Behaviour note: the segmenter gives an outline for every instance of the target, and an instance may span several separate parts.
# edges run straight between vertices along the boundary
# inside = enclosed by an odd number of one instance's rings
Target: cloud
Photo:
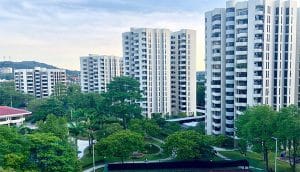
[[[197,30],[198,40],[197,51],[198,49],[197,64],[197,69],[204,69],[204,42],[203,11],[196,9],[199,8],[204,10],[198,0],[186,0],[185,2],[177,0],[163,0],[159,1],[155,0],[62,0],[44,1],[34,0],[28,1],[8,0],[2,0],[0,3],[0,25],[0,57],[5,56],[10,56],[15,60],[35,60],[52,64],[66,68],[79,69],[79,56],[83,56],[89,53],[108,54],[122,55],[121,36],[122,32],[129,31],[130,27],[168,28],[175,31],[184,28]]]

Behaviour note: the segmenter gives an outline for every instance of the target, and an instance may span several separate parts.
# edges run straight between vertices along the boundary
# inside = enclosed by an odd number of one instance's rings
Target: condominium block
[[[196,54],[196,31],[184,29],[177,32],[171,33],[171,109],[171,113],[174,114],[180,113],[184,113],[188,116],[192,116],[196,115]]]
[[[283,107],[297,103],[296,88],[296,65],[297,59],[296,52],[297,24],[298,16],[297,1],[271,0],[257,0],[239,1],[232,0],[227,1],[226,8],[219,8],[205,13],[206,53],[206,130],[207,134],[219,134],[234,135],[234,120],[238,118],[247,107],[262,104],[267,104],[278,110]]]
[[[18,69],[14,70],[14,74],[15,86],[16,90],[20,92],[32,95],[38,98],[46,98],[50,96],[55,93],[60,94],[56,89],[55,87],[59,84],[66,85],[66,71],[63,69],[51,69],[36,67],[33,69]]]
[[[107,85],[112,81],[114,77],[117,77],[122,75],[122,60],[120,57],[114,56],[98,55],[92,54],[90,54],[87,56],[80,57],[80,61],[81,83],[81,88],[82,92],[87,93],[92,92],[96,92],[98,93],[107,91]]]
[[[188,115],[196,115],[196,97],[195,99],[196,90],[195,83],[196,85],[195,56],[195,31],[189,30],[183,30],[173,33],[168,29],[133,28],[131,28],[130,32],[123,33],[123,48],[124,70],[124,75],[133,77],[139,81],[141,90],[143,94],[143,99],[140,103],[144,115],[150,118],[153,113],[160,113],[165,116],[172,115],[176,115],[179,113],[184,113]]]

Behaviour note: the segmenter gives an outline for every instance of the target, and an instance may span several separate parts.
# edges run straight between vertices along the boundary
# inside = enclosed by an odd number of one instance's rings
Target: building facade
[[[90,54],[88,56],[80,57],[80,61],[81,83],[81,88],[82,92],[87,93],[92,92],[96,92],[98,93],[107,91],[107,84],[109,84],[111,80],[115,77],[121,76],[123,72],[122,65],[122,61],[121,57]]]
[[[63,91],[58,89],[59,84],[66,85],[66,71],[62,69],[49,69],[37,67],[33,68],[35,69],[20,69],[14,70],[14,73],[15,87],[17,91],[35,96],[37,98],[45,98],[50,96],[54,93],[59,94]]]
[[[171,94],[171,113],[173,114],[180,113],[184,113],[188,116],[194,116],[196,112],[196,51],[196,31],[183,29],[177,32],[171,33]]]
[[[124,72],[124,76],[130,76],[138,80],[140,84],[140,88],[143,94],[143,99],[140,103],[144,115],[150,118],[153,113],[160,113],[164,115],[174,115],[181,112],[190,115],[196,115],[196,98],[194,97],[196,93],[195,64],[195,31],[189,30],[183,30],[173,33],[167,29],[134,28],[133,28],[128,32],[123,33],[123,50]]]
[[[206,30],[206,130],[207,134],[219,134],[234,135],[234,120],[249,106],[254,106],[260,104],[267,104],[278,110],[283,107],[297,103],[297,99],[296,64],[298,57],[296,56],[297,36],[297,16],[298,10],[296,1],[274,0],[257,0],[239,1],[231,0],[227,1],[226,8],[221,8],[210,11],[205,14]]]

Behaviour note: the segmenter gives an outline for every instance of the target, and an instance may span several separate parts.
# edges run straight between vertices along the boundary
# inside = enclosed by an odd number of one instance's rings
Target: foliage
[[[23,135],[17,132],[17,129],[11,127],[5,126],[0,126],[0,164],[6,169],[12,168],[16,171],[62,171],[60,172],[69,171],[80,171],[80,165],[78,161],[76,152],[66,140],[63,140],[55,136],[51,133],[42,133],[38,131],[36,133]]]
[[[156,136],[158,135],[160,131],[160,127],[156,124],[154,120],[146,119],[132,119],[129,124],[129,128],[130,130],[141,134],[141,135],[150,136]]]
[[[7,82],[3,83],[0,83],[0,105],[5,106],[10,106],[12,105],[14,107],[26,107],[28,102],[33,99],[33,97],[29,95],[28,95],[15,91],[15,87],[14,82]]]
[[[295,171],[296,167],[296,159],[300,154],[300,112],[299,108],[293,105],[281,109],[277,118],[277,130],[276,135],[281,143],[288,151],[289,162],[293,170]]]
[[[266,171],[268,171],[268,154],[270,150],[274,145],[274,141],[271,136],[274,136],[276,129],[273,128],[276,126],[276,112],[273,110],[268,106],[263,105],[261,106],[257,106],[248,108],[244,113],[244,114],[240,116],[236,122],[237,131],[237,135],[238,137],[247,141],[247,143],[255,147],[256,148],[255,150],[259,152],[263,152],[264,158],[266,165]]]
[[[66,112],[66,110],[62,102],[54,97],[49,98],[40,100],[38,100],[36,99],[30,102],[29,103],[28,108],[32,113],[33,111],[33,115],[32,117],[33,121],[36,121],[45,120],[49,114],[53,114],[60,117],[64,116]]]
[[[124,129],[128,128],[127,127],[127,124],[131,118],[134,118],[141,117],[141,109],[138,103],[137,103],[141,98],[141,94],[138,81],[130,77],[120,76],[122,77],[117,77],[112,81],[108,84],[108,90],[106,94],[105,93],[106,101],[110,103],[110,108],[109,110],[111,115],[113,115],[122,119],[122,124]]]
[[[36,133],[27,136],[30,142],[30,158],[34,163],[35,166],[42,171],[55,171],[59,172],[72,171],[80,171],[80,166],[77,157],[76,151],[65,141],[57,137],[50,133]]]
[[[4,167],[20,167],[20,168],[25,166],[25,162],[21,161],[22,157],[22,155],[27,156],[28,156],[28,143],[26,139],[20,134],[19,134],[15,128],[7,127],[9,126],[0,126],[0,165],[4,164],[3,165]],[[15,162],[10,161],[14,159],[15,157]],[[13,166],[12,165],[12,163],[15,163]],[[15,164],[18,163],[20,164]]]
[[[187,160],[194,159],[209,159],[213,157],[214,153],[213,149],[208,141],[208,140],[205,135],[202,135],[194,131],[190,130],[186,131],[180,131],[173,134],[172,134],[166,138],[165,142],[164,149],[168,155],[172,155],[176,156],[177,159]]]
[[[96,143],[96,149],[99,153],[100,154],[107,157],[119,157],[123,160],[128,157],[135,151],[141,151],[144,145],[143,137],[139,134],[128,130],[123,130],[125,131],[120,131],[113,134],[103,139]]]
[[[120,131],[124,129],[123,128],[119,123],[113,123],[109,124],[105,124],[103,125],[103,129],[102,129],[98,131],[97,131],[96,135],[98,140],[99,140],[108,136],[115,133]]]
[[[218,136],[214,136],[210,137],[212,138],[211,142],[212,140],[212,145],[219,147],[229,148],[233,148],[234,144],[234,142],[233,138],[227,136],[221,135],[216,135]]]
[[[57,117],[51,114],[49,115],[48,115],[45,121],[40,121],[37,123],[38,129],[39,132],[46,133],[51,133],[60,138],[61,139],[66,140],[68,136],[69,133],[66,119],[65,118]]]
[[[163,138],[164,138],[176,132],[181,130],[181,126],[178,123],[174,122],[166,122],[165,125],[164,124],[161,128],[160,137]]]

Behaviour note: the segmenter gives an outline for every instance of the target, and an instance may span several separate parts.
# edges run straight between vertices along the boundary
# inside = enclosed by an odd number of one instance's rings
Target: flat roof
[[[27,110],[14,108],[6,106],[0,106],[0,117],[3,116],[14,116],[25,115],[29,115],[32,113],[28,111]]]

